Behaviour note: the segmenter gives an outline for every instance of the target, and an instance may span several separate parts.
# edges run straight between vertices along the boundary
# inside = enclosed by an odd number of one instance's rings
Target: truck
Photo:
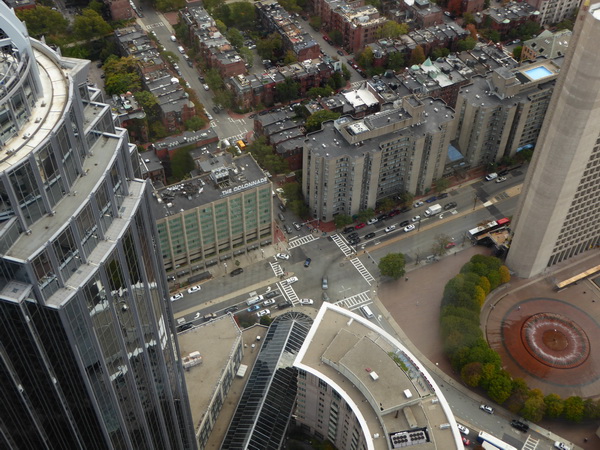
[[[424,214],[426,217],[430,217],[439,214],[441,211],[442,213],[442,207],[440,204],[436,204],[431,206],[425,210]]]

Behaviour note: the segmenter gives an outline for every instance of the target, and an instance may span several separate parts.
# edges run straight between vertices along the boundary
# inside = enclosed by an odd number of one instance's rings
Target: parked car
[[[203,87],[205,91],[209,91],[210,88],[209,88],[208,84],[203,84]]]
[[[293,221],[293,225],[295,229],[299,231],[302,227],[302,224],[301,224],[294,222]]]
[[[461,436],[462,440],[464,446],[469,446],[471,445],[471,441],[467,438],[465,436]]]
[[[268,299],[263,302],[263,306],[268,306],[274,304],[275,304],[276,301],[275,300],[271,298],[272,299]]]
[[[182,332],[192,328],[193,326],[193,324],[191,323],[187,323],[177,326],[177,332]]]
[[[381,221],[386,220],[390,217],[386,214],[383,214],[377,217],[378,221]]]
[[[273,290],[264,294],[264,297],[268,299],[275,297],[281,294],[280,293],[278,290]]]
[[[413,224],[411,224],[405,227],[404,228],[404,232],[409,232],[415,229],[417,227]]]
[[[243,273],[243,268],[235,268],[230,274],[232,277],[240,274]]]
[[[299,301],[301,305],[313,305],[314,303],[315,302],[311,299],[300,299]]]
[[[483,404],[481,404],[479,408],[483,411],[489,414],[494,414],[494,410],[491,406]]]
[[[399,223],[399,225],[400,227],[404,227],[410,224],[410,221],[409,220],[405,220]]]
[[[374,224],[378,222],[378,219],[376,218],[372,218],[367,221],[368,226],[369,225]]]
[[[257,310],[261,308],[261,305],[259,304],[255,304],[257,305],[253,305],[248,308],[247,309],[248,312],[252,312]]]
[[[359,230],[357,229],[361,229],[365,227],[367,225],[364,223],[360,223],[356,225],[355,228],[355,229]]]
[[[278,259],[285,260],[289,260],[290,256],[289,254],[281,253],[277,253],[276,256]]]
[[[384,231],[387,233],[388,233],[396,229],[396,226],[395,225],[391,225],[391,226],[386,227]]]
[[[187,290],[188,294],[189,292],[190,294],[201,290],[201,286],[199,285],[195,285],[197,286],[193,286]]]
[[[341,56],[345,56],[344,55],[343,51],[339,50],[337,50],[337,54]]]
[[[327,290],[328,288],[328,278],[326,277],[322,277],[322,288],[323,290]]]
[[[348,245],[354,246],[361,242],[359,241],[362,240],[358,237],[356,237],[352,239],[348,242],[350,244]]]
[[[171,41],[176,42],[177,40],[176,36],[175,35],[171,35],[170,38]]]
[[[375,237],[376,235],[376,233],[372,232],[373,233],[369,233],[364,236],[365,239],[370,239]]]
[[[288,234],[291,234],[293,230],[289,227],[290,226],[286,224],[287,225],[284,225],[285,232]]]
[[[304,267],[306,268],[310,266],[311,262],[311,258],[307,258],[304,263]]]
[[[417,222],[421,220],[421,216],[419,215],[414,216],[411,220],[413,222]]]
[[[355,227],[352,226],[344,228],[343,233],[343,234],[347,234],[352,232],[355,231]]]
[[[449,210],[454,208],[458,205],[457,204],[456,202],[450,202],[446,204],[445,203],[444,208],[443,206],[444,210]]]
[[[264,309],[264,310],[257,312],[257,316],[259,317],[263,317],[262,316],[270,314],[270,310],[268,309]]]
[[[431,203],[437,200],[437,196],[432,196],[425,200],[426,203]]]
[[[357,232],[353,232],[351,233],[346,237],[351,240],[356,238],[357,236],[358,238],[358,234]]]
[[[417,208],[424,205],[424,202],[422,201],[418,201],[413,204],[413,208]]]
[[[468,428],[463,425],[459,423],[457,423],[457,427],[460,432],[465,435],[469,435],[470,432]]]
[[[558,441],[557,440],[554,444],[554,447],[560,450],[571,450],[571,447],[570,447],[563,443]]]
[[[232,305],[234,306],[229,307],[224,310],[224,314],[232,313],[238,310],[238,306],[236,305]]]
[[[515,428],[523,432],[527,432],[529,429],[529,425],[527,425],[527,424],[515,419],[510,422],[510,425]]]
[[[495,181],[496,183],[500,183],[506,181],[507,179],[507,177],[503,177],[505,176],[501,177],[498,177]]]
[[[399,214],[400,214],[400,211],[395,209],[393,210],[388,213],[389,217],[394,217]]]
[[[290,285],[298,281],[298,278],[294,276],[293,276],[286,279],[281,282],[282,285]]]
[[[170,299],[172,302],[180,299],[183,298],[183,294],[181,293],[177,293],[170,297]]]
[[[450,242],[445,245],[446,250],[447,249],[448,249],[452,248],[456,246],[456,243],[452,242]]]
[[[437,195],[438,200],[439,199],[443,199],[448,197],[450,195],[447,193],[441,193]]]
[[[485,176],[486,181],[490,181],[495,179],[499,176],[498,175],[497,173],[491,173]]]

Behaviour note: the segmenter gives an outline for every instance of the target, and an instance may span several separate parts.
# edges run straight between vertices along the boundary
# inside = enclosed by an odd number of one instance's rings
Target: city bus
[[[504,227],[510,225],[510,219],[505,217],[497,220],[498,221],[492,221],[485,224],[486,225],[479,226],[468,231],[468,236],[473,239],[475,239],[480,236],[484,234]]]
[[[516,448],[493,436],[489,434],[484,431],[480,431],[477,440],[480,443],[487,443],[500,450],[517,450]]]

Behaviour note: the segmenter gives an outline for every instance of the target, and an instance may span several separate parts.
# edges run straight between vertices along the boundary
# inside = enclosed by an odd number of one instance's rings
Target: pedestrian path
[[[299,298],[292,286],[287,284],[288,283],[278,283],[279,288],[281,293],[283,294],[284,298],[294,305],[298,304],[299,302]]]
[[[367,282],[370,286],[372,284],[371,283],[375,281],[375,279],[365,267],[359,258],[354,258],[350,260],[350,261]]]
[[[318,237],[314,237],[313,235],[307,235],[305,236],[301,236],[293,238],[288,241],[288,250],[290,250],[297,247],[319,239]]]
[[[530,434],[522,448],[522,450],[534,450],[536,449],[538,444],[539,444],[539,439],[534,439]]]
[[[350,310],[354,310],[359,308],[361,306],[372,303],[369,293],[371,291],[365,291],[355,295],[338,301],[333,304],[340,306]]]
[[[344,254],[346,257],[351,255],[354,253],[352,249],[348,246],[344,238],[338,234],[335,234],[331,236],[331,237],[333,241],[340,249]]]
[[[276,276],[280,277],[284,275],[284,272],[280,265],[278,261],[274,262],[271,262],[269,263],[273,271]]]

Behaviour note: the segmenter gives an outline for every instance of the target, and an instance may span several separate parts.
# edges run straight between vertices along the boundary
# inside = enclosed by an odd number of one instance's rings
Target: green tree
[[[258,41],[256,50],[259,55],[264,59],[275,60],[282,48],[282,41],[281,36],[277,33],[273,33],[266,38]]]
[[[211,12],[211,13],[224,4],[224,0],[203,0],[203,4],[204,8]]]
[[[296,54],[293,51],[289,50],[285,53],[285,54],[283,62],[286,66],[287,65],[294,63],[298,61]]]
[[[373,218],[375,214],[374,209],[371,208],[360,211],[359,212],[357,216],[357,220],[360,222],[366,222],[372,218]]]
[[[401,253],[390,253],[385,256],[381,258],[378,267],[380,272],[383,276],[387,276],[393,278],[397,280],[405,275],[405,256]]]
[[[475,23],[475,19],[472,13],[466,12],[465,12],[462,17],[463,17],[463,24],[466,25],[473,24]]]
[[[343,44],[343,37],[342,33],[338,30],[334,29],[329,32],[329,36],[330,38],[336,46],[342,46]]]
[[[222,77],[217,69],[212,68],[205,72],[205,81],[213,91],[219,90],[224,88],[224,83]]]
[[[133,92],[141,90],[141,81],[139,75],[136,73],[114,73],[116,74],[107,75],[105,82],[105,91],[110,95],[116,95],[124,93],[128,91],[133,91]]]
[[[353,221],[352,217],[347,215],[341,214],[339,214],[334,216],[334,222],[336,229],[339,229],[346,226],[354,222]]]
[[[438,255],[440,256],[444,255],[448,252],[447,245],[453,240],[447,235],[441,234],[436,235],[432,244],[431,250],[434,255]]]
[[[378,206],[379,210],[386,211],[390,211],[395,208],[395,203],[391,198],[387,197],[386,197],[379,202]]]
[[[154,116],[156,113],[157,99],[151,92],[147,91],[140,91],[133,93],[136,100],[143,109],[148,116]]]
[[[449,179],[445,178],[440,178],[435,181],[435,188],[436,192],[440,193],[447,189],[450,185]]]
[[[308,98],[327,97],[331,95],[332,95],[334,91],[329,87],[314,87],[310,89],[309,89],[307,93]]]
[[[69,24],[68,20],[64,18],[60,12],[52,10],[50,7],[42,6],[37,6],[36,8],[20,10],[16,10],[17,17],[27,25],[27,29],[30,36],[36,38],[44,36],[57,38],[56,37],[64,35],[67,31]]]
[[[517,30],[518,35],[522,41],[530,40],[534,35],[538,35],[543,28],[537,22],[533,21],[527,21],[519,26]]]
[[[261,315],[259,322],[261,325],[268,326],[275,320],[268,315],[263,315],[262,317]]]
[[[244,30],[250,30],[256,27],[256,17],[255,8],[253,4],[249,2],[236,2],[228,4],[230,12],[229,17],[229,22],[223,21],[229,26],[234,26],[239,29]]]
[[[569,19],[566,19],[556,24],[556,29],[560,31],[561,30],[567,29],[569,30],[573,30],[574,23],[573,20]]]
[[[294,99],[298,98],[299,88],[299,84],[293,80],[289,77],[286,77],[283,82],[276,85],[276,96],[277,100],[284,103]]]
[[[544,416],[546,406],[544,402],[544,397],[542,391],[538,389],[532,389],[529,393],[529,395],[520,413],[522,417],[528,420],[533,422],[537,422],[541,421]]]
[[[377,36],[381,39],[394,39],[398,37],[408,33],[408,26],[394,21],[388,20],[376,32]]]
[[[101,15],[102,15],[103,11],[104,5],[103,3],[96,0],[91,0],[87,6],[87,8],[91,9]]]
[[[518,414],[522,409],[525,403],[529,396],[529,389],[526,382],[521,378],[516,378],[512,380],[513,385],[512,390],[510,397],[506,401],[505,405],[509,410],[515,414]]]
[[[411,193],[407,191],[403,191],[399,196],[399,199],[403,205],[407,206],[411,205],[414,199],[414,194]]]
[[[545,417],[551,419],[556,419],[561,417],[564,407],[564,403],[561,397],[557,394],[552,393],[548,395],[544,398],[545,408]]]
[[[239,52],[240,54],[249,66],[252,67],[254,63],[254,54],[248,47],[242,46],[244,47],[241,47]]]
[[[197,131],[201,129],[205,124],[204,120],[201,117],[197,116],[193,116],[185,122],[185,126],[187,130],[192,131]]]
[[[466,384],[471,387],[478,387],[481,380],[482,374],[482,364],[479,362],[475,362],[464,365],[461,371],[461,377]]]
[[[175,182],[179,181],[185,178],[191,171],[195,169],[195,165],[192,157],[189,152],[189,148],[181,148],[175,151],[171,159],[171,173],[172,177]]]
[[[150,140],[158,140],[162,139],[167,136],[168,136],[168,133],[162,122],[158,121],[154,121],[149,124],[149,134]]]
[[[456,45],[458,53],[459,52],[465,51],[469,50],[472,50],[475,46],[477,42],[475,42],[477,41],[470,36],[462,40],[459,40]]]
[[[589,398],[584,401],[584,418],[587,420],[597,420],[600,416],[600,402],[593,399]]]
[[[512,52],[513,57],[516,61],[520,61],[521,59],[522,52],[523,48],[522,46],[518,46],[514,48]]]
[[[347,64],[342,64],[342,72],[344,80],[348,81],[351,79],[351,75],[350,71],[346,65]]]
[[[572,396],[564,400],[564,406],[562,414],[563,418],[571,422],[577,423],[581,422],[584,416],[584,403],[581,397],[576,396]]]
[[[436,60],[439,58],[443,58],[449,55],[450,51],[448,48],[442,47],[437,47],[432,50],[431,54],[431,58],[432,60]]]
[[[386,65],[387,68],[395,71],[399,71],[401,69],[405,66],[404,57],[402,53],[398,52],[393,52],[388,55],[388,57]]]
[[[356,56],[356,60],[360,66],[366,69],[370,68],[373,66],[374,56],[371,47],[366,47],[357,55]]]
[[[340,113],[334,112],[327,110],[320,110],[310,115],[306,121],[306,128],[307,132],[317,131],[321,128],[321,124],[326,121],[338,119],[340,117]]]
[[[242,47],[244,42],[244,38],[240,31],[236,28],[232,27],[227,30],[226,35],[226,36],[229,41],[234,47],[238,49]]]
[[[303,10],[302,9],[298,4],[296,0],[279,0],[279,2],[283,8],[287,11],[291,13],[298,13]]]
[[[309,24],[314,30],[319,31],[321,28],[322,24],[322,20],[320,16],[316,15],[314,16],[312,16],[309,21]]]
[[[75,16],[73,27],[73,32],[76,38],[85,40],[100,36],[104,36],[113,32],[110,26],[102,17],[102,16],[92,9],[87,8],[83,10],[81,15]]]
[[[422,46],[418,45],[411,51],[411,55],[409,64],[410,66],[423,64],[422,63],[426,60],[425,56],[424,51]]]

